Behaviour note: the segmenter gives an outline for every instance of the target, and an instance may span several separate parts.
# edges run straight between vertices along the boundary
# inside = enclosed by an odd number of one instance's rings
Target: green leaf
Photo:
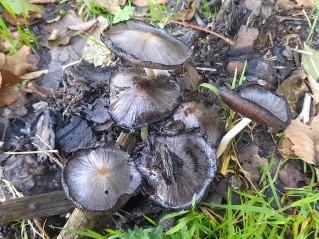
[[[145,219],[155,226],[157,226],[157,223],[150,218],[143,214],[142,214]]]
[[[318,64],[319,60],[319,51],[316,50],[311,48],[306,44],[304,44],[304,51],[308,54],[302,54],[302,65],[307,73],[307,74],[312,76],[314,79],[318,80],[319,78],[319,68]]]
[[[218,88],[208,83],[203,83],[198,86],[198,91],[200,91],[200,87],[204,87],[210,89],[215,95],[219,96],[219,92]]]
[[[17,14],[18,15],[20,14],[28,17],[28,13],[31,12],[35,12],[42,13],[43,11],[41,8],[36,5],[32,4],[31,4],[26,0],[9,0],[11,1],[6,1],[7,6],[3,6],[7,9],[5,10],[9,10],[7,8],[8,5],[9,6],[13,13]],[[1,4],[3,4],[2,2]]]
[[[117,11],[113,19],[113,23],[117,23],[121,21],[129,20],[133,14],[135,10],[135,7],[129,6],[128,5],[124,7],[124,8]]]

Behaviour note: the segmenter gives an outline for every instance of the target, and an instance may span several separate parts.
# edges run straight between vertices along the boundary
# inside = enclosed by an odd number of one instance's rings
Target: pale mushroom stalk
[[[305,124],[309,122],[310,116],[311,100],[311,95],[309,93],[305,93],[303,105],[302,110],[299,115],[298,118],[298,119],[303,121],[304,124],[305,122]]]
[[[229,131],[227,133],[222,139],[219,144],[216,151],[217,157],[218,158],[221,156],[227,147],[230,141],[247,126],[249,125],[249,124],[252,120],[248,118],[244,118],[238,123]]]

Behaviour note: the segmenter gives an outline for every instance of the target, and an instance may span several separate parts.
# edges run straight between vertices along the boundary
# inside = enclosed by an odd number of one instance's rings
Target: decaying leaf
[[[121,9],[121,6],[125,5],[126,1],[127,0],[95,0],[95,4],[96,3],[101,6],[106,8],[111,14],[115,15],[117,12],[117,11]]]
[[[296,112],[297,107],[300,99],[304,94],[305,92],[309,92],[309,89],[304,79],[303,79],[298,75],[293,75],[288,78],[282,82],[283,83],[278,87],[277,92],[284,96],[288,104],[290,109],[292,112]]]
[[[318,80],[319,78],[319,68],[318,64],[319,60],[319,51],[313,49],[306,44],[304,44],[304,51],[308,54],[302,54],[302,65],[307,73],[307,74],[311,76],[315,79]]]
[[[44,4],[51,3],[55,3],[60,1],[58,0],[29,0],[29,2],[33,4],[38,3]]]
[[[196,11],[199,7],[199,3],[195,0],[191,0],[188,5],[188,7],[184,10],[182,10],[178,11],[174,17],[174,20],[178,20],[185,21],[190,20],[194,15]]]
[[[48,47],[52,49],[53,47],[61,45],[67,45],[69,42],[71,37],[75,36],[79,31],[81,32],[86,31],[92,27],[98,21],[94,20],[86,22],[83,22],[81,17],[77,15],[74,11],[71,10],[66,13],[60,20],[50,23],[44,25],[44,29],[49,32],[51,33],[51,34],[48,39],[47,46]]]
[[[169,0],[133,0],[132,3],[136,6],[141,7],[145,7],[150,5],[151,4],[165,4],[169,2]]]
[[[5,54],[1,53],[0,54],[0,68],[2,68],[6,70],[11,72],[16,75],[19,76],[26,73],[27,69],[31,68],[31,64],[26,63],[22,61],[15,57],[11,56],[6,56]]]
[[[318,105],[319,101],[319,84],[313,77],[309,75],[308,77],[308,81],[312,92],[312,95],[314,99],[315,105]]]
[[[108,22],[106,18],[105,18],[101,16],[97,18],[98,22],[89,32],[89,40],[87,41],[82,53],[82,58],[90,63],[93,63],[96,67],[104,64],[108,65],[106,62],[110,61],[111,52],[107,49],[101,41],[100,39],[100,35],[104,29],[108,26]]]
[[[290,124],[284,132],[286,139],[283,139],[286,141],[279,150],[284,153],[290,155],[291,151],[295,155],[299,157],[304,161],[308,163],[312,164],[318,167],[319,165],[319,116],[315,116],[312,120],[310,125],[304,124],[298,119],[292,120]]]
[[[18,100],[23,98],[23,94],[19,89],[18,91],[14,89],[14,85],[22,82],[22,79],[9,71],[2,69],[0,69],[0,107],[2,106],[9,105],[17,101]]]
[[[276,5],[275,9],[280,10],[286,11],[294,9],[309,8],[313,8],[315,3],[315,0],[298,0],[294,1],[286,0],[278,0]]]

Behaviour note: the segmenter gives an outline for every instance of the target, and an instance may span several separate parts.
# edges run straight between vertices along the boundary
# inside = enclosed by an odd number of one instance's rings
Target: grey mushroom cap
[[[179,66],[190,60],[192,53],[191,49],[183,43],[163,30],[140,20],[131,19],[131,20],[121,22],[107,27],[101,35],[101,40],[109,49],[109,50],[118,55],[125,60],[136,66],[146,67],[147,68],[168,70],[177,68]]]
[[[185,102],[179,105],[175,111],[174,110],[173,116],[174,120],[181,120],[185,125],[185,130],[199,127],[201,130],[207,137],[208,142],[217,145],[219,141],[221,136],[224,131],[226,123],[224,114],[220,107],[213,105],[208,106],[204,102],[193,101],[189,102]]]
[[[196,193],[196,204],[200,201],[207,191],[208,187],[214,176],[216,171],[216,152],[203,138],[194,134],[186,134],[171,137],[163,136],[155,137],[151,143],[144,148],[139,158],[135,159],[138,169],[147,181],[146,192],[152,200],[164,207],[174,209],[182,209],[191,207],[193,197]]]
[[[113,212],[125,204],[130,197],[138,193],[142,181],[140,173],[137,170],[133,161],[127,153],[116,148],[107,148],[88,149],[79,151],[68,160],[65,165],[62,172],[62,182],[63,188],[67,196],[79,209],[90,212],[96,213]]]
[[[282,130],[286,128],[289,124],[291,120],[291,113],[288,105],[285,99],[280,95],[274,92],[269,91],[265,88],[256,84],[245,86],[238,87],[235,91],[230,90],[225,86],[220,87],[220,94],[223,101],[231,108],[236,112],[248,118],[257,122],[273,128],[276,130]]]
[[[136,68],[130,67],[128,68],[119,68],[118,70],[114,71],[110,79],[110,99],[109,112],[113,120],[120,126],[128,128],[139,128],[163,119],[171,114],[178,104],[180,98],[181,90],[177,82],[172,77],[164,76],[160,76],[153,78],[147,77],[142,68]]]

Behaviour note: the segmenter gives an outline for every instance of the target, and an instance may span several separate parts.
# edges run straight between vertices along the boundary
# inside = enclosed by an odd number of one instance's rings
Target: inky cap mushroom
[[[220,87],[220,94],[223,101],[231,108],[236,112],[259,123],[263,124],[267,126],[271,127],[276,130],[281,130],[285,128],[289,125],[291,119],[291,115],[289,107],[285,99],[281,96],[274,92],[271,92],[259,85],[250,85],[248,86],[243,86],[239,87],[234,91],[232,91],[225,86]]]
[[[202,138],[193,134],[186,134],[170,137],[164,136],[156,137],[151,139],[149,145],[145,146],[139,158],[135,160],[138,169],[147,180],[148,184],[145,190],[154,201],[165,207],[175,209],[180,209],[187,208],[191,206],[193,196],[196,192],[196,203],[198,203],[204,195],[216,172],[216,154],[214,149]]]
[[[134,163],[127,153],[115,148],[97,148],[95,149],[81,150],[71,157],[67,162],[63,169],[62,176],[62,184],[65,192],[69,199],[80,209],[91,212],[98,212],[115,211],[126,203],[126,202],[130,197],[138,192],[139,187],[141,184],[141,176],[135,167]]]
[[[217,148],[217,159],[221,156],[230,141],[245,127],[253,120],[264,125],[271,127],[276,130],[282,130],[289,125],[291,118],[291,113],[288,105],[285,99],[281,96],[273,92],[268,91],[263,87],[259,85],[252,85],[248,86],[242,86],[237,88],[236,91],[232,91],[225,86],[220,87],[220,96],[225,103],[236,112],[248,118],[244,118],[226,133]]]
[[[138,66],[154,69],[159,69],[168,70],[177,68],[180,65],[188,61],[192,55],[191,49],[183,43],[169,34],[165,31],[140,20],[131,19],[131,20],[121,22],[107,27],[101,35],[101,40],[109,49],[111,51],[132,64]]]
[[[118,125],[129,128],[137,128],[145,126],[156,121],[158,121],[170,115],[172,111],[176,108],[179,102],[180,91],[181,91],[179,86],[172,77],[164,76],[158,76],[154,81],[149,78],[141,68],[121,68],[116,71],[114,71],[110,79],[110,100],[109,111],[112,118]]]
[[[185,102],[178,106],[173,115],[174,120],[181,120],[185,125],[185,129],[188,129],[200,127],[203,133],[207,134],[207,139],[209,143],[213,143],[215,146],[219,142],[221,135],[225,128],[225,121],[221,115],[221,109],[216,106],[207,106],[202,102],[192,101],[190,102]]]

